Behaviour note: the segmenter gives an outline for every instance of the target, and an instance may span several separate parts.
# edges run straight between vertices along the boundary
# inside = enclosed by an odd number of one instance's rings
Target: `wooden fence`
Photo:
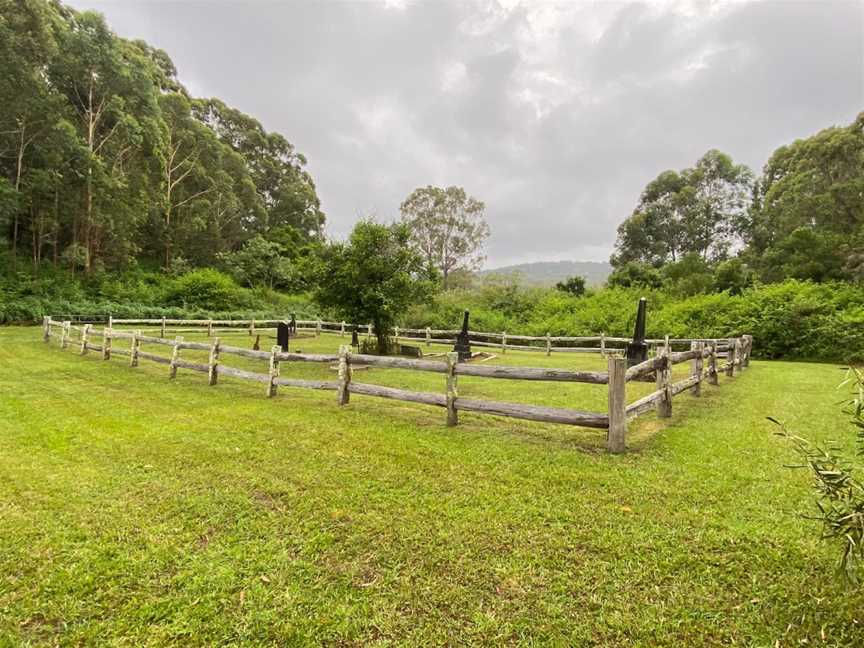
[[[494,348],[505,354],[507,350],[534,351],[544,351],[548,355],[554,352],[583,353],[618,353],[623,351],[630,338],[601,335],[594,336],[535,336],[468,330],[472,346]],[[250,336],[263,331],[273,331],[278,323],[286,320],[257,320],[253,319],[221,320],[206,319],[190,320],[161,318],[153,319],[118,319],[109,317],[107,324],[110,329],[115,325],[156,327],[160,329],[160,337],[165,337],[169,333],[191,332],[206,329],[208,336],[219,333],[234,332],[248,332]],[[427,347],[434,343],[454,344],[458,329],[409,328],[395,327],[395,340],[425,343]],[[296,320],[298,330],[311,332],[319,336],[323,331],[338,333],[343,337],[351,334],[352,325],[344,322],[318,320]],[[728,344],[731,338],[666,338],[646,338],[649,348],[655,349],[662,346],[687,347],[695,341],[711,344]],[[372,323],[357,326],[358,332],[370,336],[375,332]]]
[[[703,380],[718,386],[720,371],[731,377],[749,365],[752,337],[747,335],[718,343],[693,340],[689,351],[673,352],[668,342],[658,349],[656,356],[628,369],[626,359],[616,355],[608,356],[606,372],[583,371],[547,368],[458,363],[456,352],[447,353],[445,361],[379,356],[353,353],[350,346],[341,345],[338,354],[309,354],[284,352],[276,345],[269,351],[257,351],[224,344],[216,336],[208,342],[186,342],[181,335],[171,339],[144,335],[139,331],[121,330],[105,327],[100,330],[90,324],[74,325],[69,321],[58,322],[47,316],[43,321],[43,339],[48,342],[59,334],[59,346],[65,349],[72,345],[84,356],[90,351],[99,352],[104,361],[116,355],[128,356],[130,366],[135,367],[144,360],[168,365],[169,377],[174,378],[180,368],[207,374],[209,384],[214,386],[222,375],[264,384],[267,397],[275,396],[279,386],[336,391],[339,405],[348,405],[351,393],[423,404],[446,408],[447,425],[457,425],[459,411],[479,412],[507,417],[607,430],[606,448],[613,453],[624,452],[628,420],[655,409],[660,417],[671,417],[673,398],[687,390],[699,397]],[[493,379],[586,383],[607,386],[607,412],[599,412],[507,402],[471,399],[458,396],[458,376],[470,376]],[[375,367],[439,373],[445,376],[443,392],[419,392],[353,381],[352,366],[357,364]],[[291,362],[338,363],[338,380],[310,380],[281,377],[281,364]],[[626,402],[626,383],[633,380],[651,380],[654,375],[656,390],[630,404]],[[267,373],[244,370],[224,364],[223,359],[232,355],[267,362]],[[690,361],[690,372],[686,379],[672,382],[672,366]],[[192,362],[180,356],[183,350],[207,351],[207,363]],[[143,350],[141,345],[161,345],[171,348],[170,358]],[[114,341],[127,341],[128,347],[115,346]],[[131,322],[114,319],[113,324]]]

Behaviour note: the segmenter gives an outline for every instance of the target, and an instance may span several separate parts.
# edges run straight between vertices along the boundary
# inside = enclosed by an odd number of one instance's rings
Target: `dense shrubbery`
[[[238,286],[231,277],[212,269],[199,269],[174,277],[158,272],[132,271],[121,274],[97,274],[87,277],[73,276],[65,271],[46,268],[37,278],[23,272],[0,276],[0,323],[38,322],[44,314],[93,317],[152,317],[198,318],[211,317],[228,318],[273,317],[296,313],[299,318],[325,315],[304,295],[287,295],[265,288],[248,289]]]
[[[543,335],[548,331],[554,335],[584,335],[604,333],[615,336],[631,336],[638,297],[645,296],[649,299],[648,332],[650,336],[688,337],[693,336],[718,337],[748,333],[755,337],[754,355],[765,358],[796,358],[864,361],[864,293],[860,286],[843,283],[818,284],[790,280],[782,283],[751,287],[736,295],[727,292],[678,297],[662,291],[631,288],[611,288],[590,292],[582,297],[573,297],[556,290],[524,289],[510,283],[490,283],[475,291],[453,291],[440,295],[432,304],[410,310],[404,324],[413,327],[454,328],[459,325],[463,308],[471,310],[471,329]]]

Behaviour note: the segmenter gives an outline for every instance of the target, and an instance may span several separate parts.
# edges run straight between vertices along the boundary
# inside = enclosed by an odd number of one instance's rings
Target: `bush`
[[[171,305],[187,307],[194,307],[212,310],[226,310],[232,308],[250,306],[249,301],[240,293],[239,288],[231,277],[214,269],[204,268],[189,272],[173,281],[166,295],[166,302]]]

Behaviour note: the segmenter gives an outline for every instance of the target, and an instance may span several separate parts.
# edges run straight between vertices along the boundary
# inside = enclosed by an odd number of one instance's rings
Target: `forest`
[[[470,308],[480,328],[537,334],[628,333],[637,296],[650,296],[652,334],[676,333],[668,327],[685,321],[690,335],[764,334],[782,342],[755,351],[773,357],[835,358],[864,349],[864,290],[864,112],[849,124],[831,126],[778,148],[757,172],[717,150],[709,150],[689,168],[663,171],[645,187],[632,213],[619,225],[608,285],[590,290],[578,276],[549,289],[526,286],[516,278],[481,275],[484,242],[490,234],[484,203],[458,187],[415,189],[400,207],[402,222],[380,226],[363,219],[347,242],[325,237],[325,217],[304,157],[282,134],[267,131],[257,120],[215,98],[191,97],[167,52],[115,35],[101,16],[44,0],[0,0],[0,239],[0,322],[38,321],[42,314],[100,316],[286,315],[381,319],[388,324],[456,326],[462,308]],[[388,241],[376,265],[359,251]],[[367,304],[344,285],[345,280],[376,299]]]

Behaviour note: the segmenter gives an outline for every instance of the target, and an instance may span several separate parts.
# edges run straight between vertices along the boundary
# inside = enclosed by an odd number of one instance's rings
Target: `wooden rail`
[[[686,390],[699,397],[703,380],[717,386],[720,370],[730,377],[749,365],[753,336],[717,341],[690,340],[691,350],[672,353],[671,341],[658,348],[656,356],[627,369],[624,357],[610,356],[607,360],[607,372],[597,372],[547,368],[459,363],[456,352],[447,353],[445,362],[351,353],[351,346],[342,345],[338,354],[308,354],[285,352],[275,346],[268,352],[222,344],[218,337],[206,342],[185,341],[181,335],[171,339],[142,335],[139,330],[96,329],[90,323],[78,326],[44,317],[43,338],[48,343],[59,327],[61,349],[70,346],[73,331],[77,334],[76,346],[82,356],[91,351],[101,352],[103,360],[110,360],[112,353],[129,358],[129,366],[136,367],[140,359],[168,365],[171,379],[182,369],[208,374],[209,385],[215,385],[222,375],[266,385],[266,396],[273,397],[280,386],[336,391],[339,405],[347,405],[352,394],[418,403],[447,408],[447,425],[458,425],[458,411],[469,411],[520,419],[555,423],[607,430],[607,450],[617,453],[625,451],[628,420],[655,409],[660,417],[672,416],[672,398]],[[606,413],[526,404],[465,398],[458,394],[458,376],[498,379],[583,383],[606,386],[608,396]],[[445,374],[444,393],[422,392],[354,382],[352,366],[357,365]],[[281,377],[281,365],[286,362],[338,363],[338,380],[309,380]],[[653,378],[657,389],[632,403],[626,404],[626,382]],[[267,362],[268,372],[256,372],[224,365],[221,358],[231,355]],[[672,366],[685,362],[691,362],[690,376],[676,382],[671,382]],[[193,362],[181,356],[183,350],[208,351],[208,363]],[[142,343],[170,347],[170,358],[141,350]],[[115,347],[113,342],[129,342],[129,349]],[[96,345],[91,339],[99,337],[102,343]],[[114,319],[115,324],[129,322]],[[144,324],[150,320],[133,320]]]

